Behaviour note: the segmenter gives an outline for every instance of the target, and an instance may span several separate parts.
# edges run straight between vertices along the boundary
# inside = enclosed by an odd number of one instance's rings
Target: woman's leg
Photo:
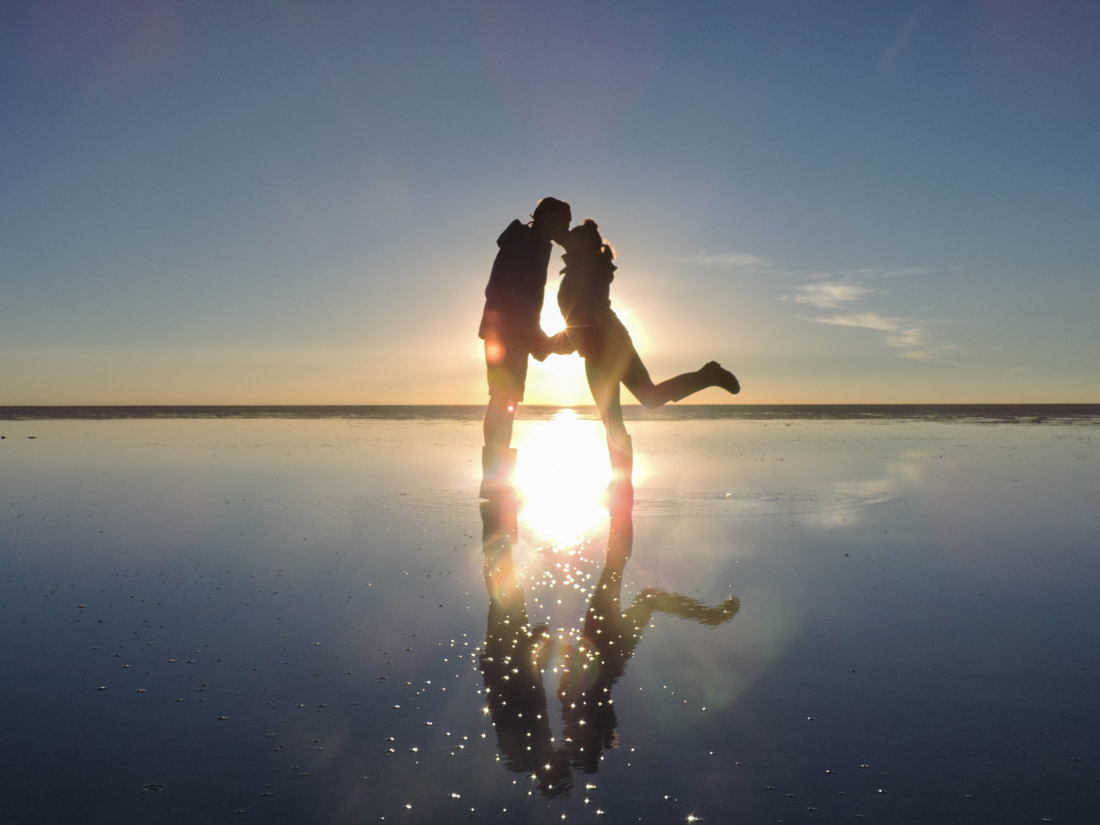
[[[585,358],[586,376],[593,398],[605,427],[607,438],[621,444],[628,436],[622,416],[619,385],[619,378],[617,372],[597,358]]]
[[[604,364],[607,372],[616,374],[620,380],[643,405],[651,409],[661,406],[671,401],[678,401],[707,387],[715,386],[723,388],[732,394],[737,394],[740,389],[737,379],[715,361],[709,362],[697,371],[679,375],[658,384],[654,383],[636,350],[628,332],[616,316],[612,315],[601,327],[603,342],[599,360]]]
[[[653,383],[639,356],[633,351],[633,356],[622,381],[641,403],[648,408],[653,409],[671,401],[678,401],[706,388],[714,386],[724,388],[732,394],[737,394],[740,389],[739,383],[732,373],[722,367],[716,362],[709,362],[697,371],[679,375],[657,384]]]
[[[620,400],[619,371],[595,358],[588,358],[586,362],[586,376],[605,427],[611,473],[610,483],[605,494],[609,502],[620,502],[633,499],[632,473],[633,465],[632,441],[624,425]]]

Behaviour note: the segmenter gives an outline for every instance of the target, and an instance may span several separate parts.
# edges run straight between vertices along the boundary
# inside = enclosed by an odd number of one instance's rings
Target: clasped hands
[[[552,354],[565,355],[574,353],[578,350],[564,329],[552,336],[548,336],[541,329],[536,332],[531,348],[531,355],[540,362],[545,360],[547,356]]]

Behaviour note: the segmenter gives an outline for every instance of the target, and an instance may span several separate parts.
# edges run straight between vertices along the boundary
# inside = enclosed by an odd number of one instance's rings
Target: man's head
[[[571,209],[568,203],[552,197],[546,197],[539,201],[532,215],[532,227],[546,239],[562,243],[569,230],[569,225],[572,218]]]

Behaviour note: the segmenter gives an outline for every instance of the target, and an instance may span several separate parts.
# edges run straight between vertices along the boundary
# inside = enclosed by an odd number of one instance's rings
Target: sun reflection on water
[[[601,422],[582,419],[574,410],[559,410],[550,420],[542,422],[525,422],[525,428],[517,440],[518,456],[516,472],[516,486],[523,502],[517,518],[529,529],[558,548],[577,545],[608,517],[600,502],[600,496],[608,482],[610,473],[606,443]]]

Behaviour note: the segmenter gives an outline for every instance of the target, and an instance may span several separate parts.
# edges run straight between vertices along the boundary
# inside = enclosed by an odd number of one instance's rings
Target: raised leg
[[[685,373],[655,384],[649,379],[648,373],[627,383],[628,387],[643,405],[651,409],[662,406],[666,403],[678,401],[711,386],[721,387],[732,394],[737,394],[740,390],[740,385],[735,376],[712,360],[695,372]]]

